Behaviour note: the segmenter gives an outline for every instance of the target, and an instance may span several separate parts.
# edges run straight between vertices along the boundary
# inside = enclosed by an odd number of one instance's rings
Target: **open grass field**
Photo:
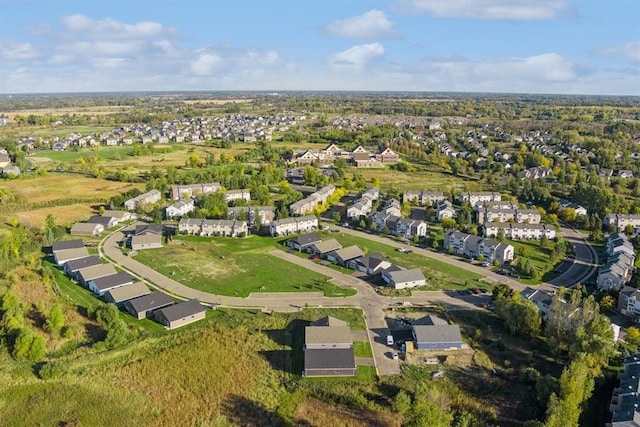
[[[401,191],[408,189],[415,189],[433,191],[443,191],[447,193],[453,189],[457,194],[461,191],[478,191],[486,189],[482,182],[474,181],[448,173],[443,172],[434,167],[417,166],[415,171],[409,172],[403,172],[385,168],[368,169],[364,168],[352,168],[351,171],[361,173],[366,180],[369,181],[375,178],[380,182],[381,190],[387,190],[393,187]]]
[[[477,287],[479,284],[480,275],[452,266],[448,264],[413,253],[409,254],[397,252],[393,247],[384,244],[359,237],[342,233],[323,233],[324,238],[335,238],[345,247],[353,245],[357,245],[367,253],[372,253],[379,252],[386,256],[390,262],[406,268],[421,268],[427,279],[428,289],[459,289],[469,287]]]
[[[64,206],[57,206],[26,210],[17,212],[12,215],[21,223],[36,228],[40,228],[44,226],[47,215],[52,214],[56,220],[56,224],[72,224],[79,221],[86,221],[87,218],[96,213],[90,205],[83,203],[77,203]]]
[[[348,292],[328,282],[327,277],[275,257],[266,252],[274,248],[274,241],[267,238],[252,236],[243,239],[231,238],[210,238],[178,236],[166,248],[140,251],[135,259],[156,269],[161,273],[195,289],[220,295],[247,297],[251,292],[297,292],[320,291],[329,296],[346,296]]]
[[[514,247],[514,262],[520,262],[520,259],[529,260],[532,266],[542,273],[538,279],[534,280],[522,277],[518,279],[519,282],[527,284],[539,284],[544,279],[549,279],[549,275],[544,273],[550,272],[555,266],[550,263],[551,248],[553,244],[552,242],[545,248],[540,247],[540,243],[538,240],[524,241],[510,240],[507,242]],[[524,251],[524,255],[518,255],[523,251]]]

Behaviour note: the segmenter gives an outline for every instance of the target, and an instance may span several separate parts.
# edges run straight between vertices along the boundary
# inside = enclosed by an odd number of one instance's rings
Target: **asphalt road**
[[[550,285],[559,286],[572,287],[579,283],[583,283],[591,277],[596,271],[598,260],[596,252],[593,248],[587,241],[587,236],[571,228],[565,227],[561,227],[561,233],[574,248],[575,258],[570,268],[556,278],[550,281]]]

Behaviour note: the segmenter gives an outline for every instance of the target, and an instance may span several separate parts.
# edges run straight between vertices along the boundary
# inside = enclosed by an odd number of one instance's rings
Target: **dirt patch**
[[[369,411],[350,408],[334,405],[330,405],[315,399],[307,399],[297,407],[294,416],[297,425],[328,426],[357,427],[376,426],[401,426],[401,420],[396,416],[389,414],[374,413]]]

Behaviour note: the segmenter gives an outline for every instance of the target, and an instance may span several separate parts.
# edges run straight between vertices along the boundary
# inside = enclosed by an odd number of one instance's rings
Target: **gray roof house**
[[[412,330],[415,343],[416,350],[440,350],[461,349],[463,345],[460,329],[457,325],[450,325],[435,316],[432,315],[427,317],[424,321],[418,322],[412,326]]]
[[[114,264],[102,264],[88,267],[78,270],[76,274],[76,277],[79,282],[86,286],[88,286],[89,281],[99,278],[111,275],[115,275],[117,271],[113,265]]]
[[[149,234],[136,235],[132,236],[130,245],[132,250],[142,250],[147,249],[162,248],[162,236],[158,234],[148,233]]]
[[[126,301],[146,295],[148,295],[150,292],[149,288],[142,282],[136,282],[136,283],[129,285],[113,289],[105,293],[105,301],[112,303],[119,307],[123,305]]]
[[[417,287],[426,285],[426,279],[421,269],[420,268],[408,269],[390,269],[392,268],[382,271],[382,278],[388,285],[396,289],[401,289]]]
[[[68,261],[64,265],[64,269],[67,274],[75,277],[75,273],[81,269],[88,267],[102,264],[102,262],[98,256],[93,255]]]
[[[314,255],[323,256],[332,251],[338,250],[342,248],[342,245],[335,239],[329,239],[324,241],[323,241],[312,244],[311,246],[307,248],[307,252]]]
[[[197,299],[193,299],[163,308],[155,312],[155,319],[169,329],[174,329],[197,321],[205,318],[206,314],[206,307],[202,306]]]
[[[62,250],[75,249],[84,247],[84,244],[82,239],[73,239],[75,240],[70,240],[60,241],[53,243],[52,248],[53,252]]]
[[[140,319],[146,318],[156,310],[167,307],[173,304],[173,300],[166,294],[161,292],[155,292],[150,294],[129,300],[124,305],[124,310],[135,318]]]
[[[391,267],[391,263],[380,253],[375,253],[373,254],[367,255],[357,258],[353,260],[349,261],[348,266],[349,268],[366,273],[370,275],[376,274],[381,272],[381,271]]]
[[[123,286],[129,285],[133,283],[134,279],[131,275],[126,272],[118,272],[118,273],[89,280],[87,284],[88,288],[92,291],[99,296],[103,296],[107,291]]]
[[[90,217],[87,221],[88,223],[93,224],[101,224],[106,230],[106,228],[110,228],[118,224],[118,219],[114,217],[111,217],[103,215],[95,215]]]
[[[310,326],[305,327],[304,350],[304,367],[303,376],[353,376],[356,372],[355,359],[353,349],[353,338],[350,328],[346,322],[327,316],[315,322]]]
[[[300,235],[291,239],[287,240],[286,245],[291,248],[300,251],[304,250],[314,244],[321,242],[323,240],[315,233],[306,234]]]
[[[96,236],[104,231],[104,227],[102,224],[83,222],[77,222],[71,227],[70,232],[71,235],[92,236]]]

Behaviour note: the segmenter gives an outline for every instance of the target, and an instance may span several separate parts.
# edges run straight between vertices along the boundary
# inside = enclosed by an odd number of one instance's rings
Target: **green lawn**
[[[54,150],[37,151],[35,156],[48,158],[54,161],[65,162],[71,162],[81,158],[82,157],[91,157],[96,156],[104,160],[111,160],[125,158],[131,155],[133,149],[129,146],[112,146],[108,147],[104,146],[99,146],[97,147],[91,147],[79,148],[76,150],[52,151]]]
[[[354,353],[355,357],[373,357],[373,355],[371,347],[368,341],[363,341],[359,342],[359,341],[353,343]]]
[[[267,252],[277,247],[277,241],[268,238],[253,236],[241,239],[235,238],[209,238],[186,236],[176,236],[171,244],[161,249],[140,251],[135,259],[192,288],[220,295],[246,297],[253,292],[303,292],[316,291],[323,292],[328,296],[347,296],[355,294],[355,290],[340,288],[328,282],[327,277],[273,256]]]
[[[553,243],[549,243],[546,248],[541,248],[538,240],[521,241],[513,240],[508,240],[507,243],[511,244],[514,248],[514,264],[521,258],[528,259],[534,267],[541,273],[538,279],[534,280],[522,277],[517,280],[520,282],[526,284],[537,284],[541,283],[543,276],[545,280],[551,280],[554,274],[549,272],[554,269],[555,265],[550,264],[549,260]],[[524,255],[519,254],[524,250]],[[563,262],[562,258],[559,262]]]
[[[394,247],[381,243],[348,234],[340,233],[324,233],[324,238],[334,238],[340,242],[344,247],[352,245],[357,245],[366,253],[372,253],[379,252],[388,257],[389,261],[406,268],[421,268],[427,279],[429,289],[458,289],[464,287],[475,287],[479,285],[479,280],[481,276],[475,273],[414,253],[409,254],[397,252]]]

